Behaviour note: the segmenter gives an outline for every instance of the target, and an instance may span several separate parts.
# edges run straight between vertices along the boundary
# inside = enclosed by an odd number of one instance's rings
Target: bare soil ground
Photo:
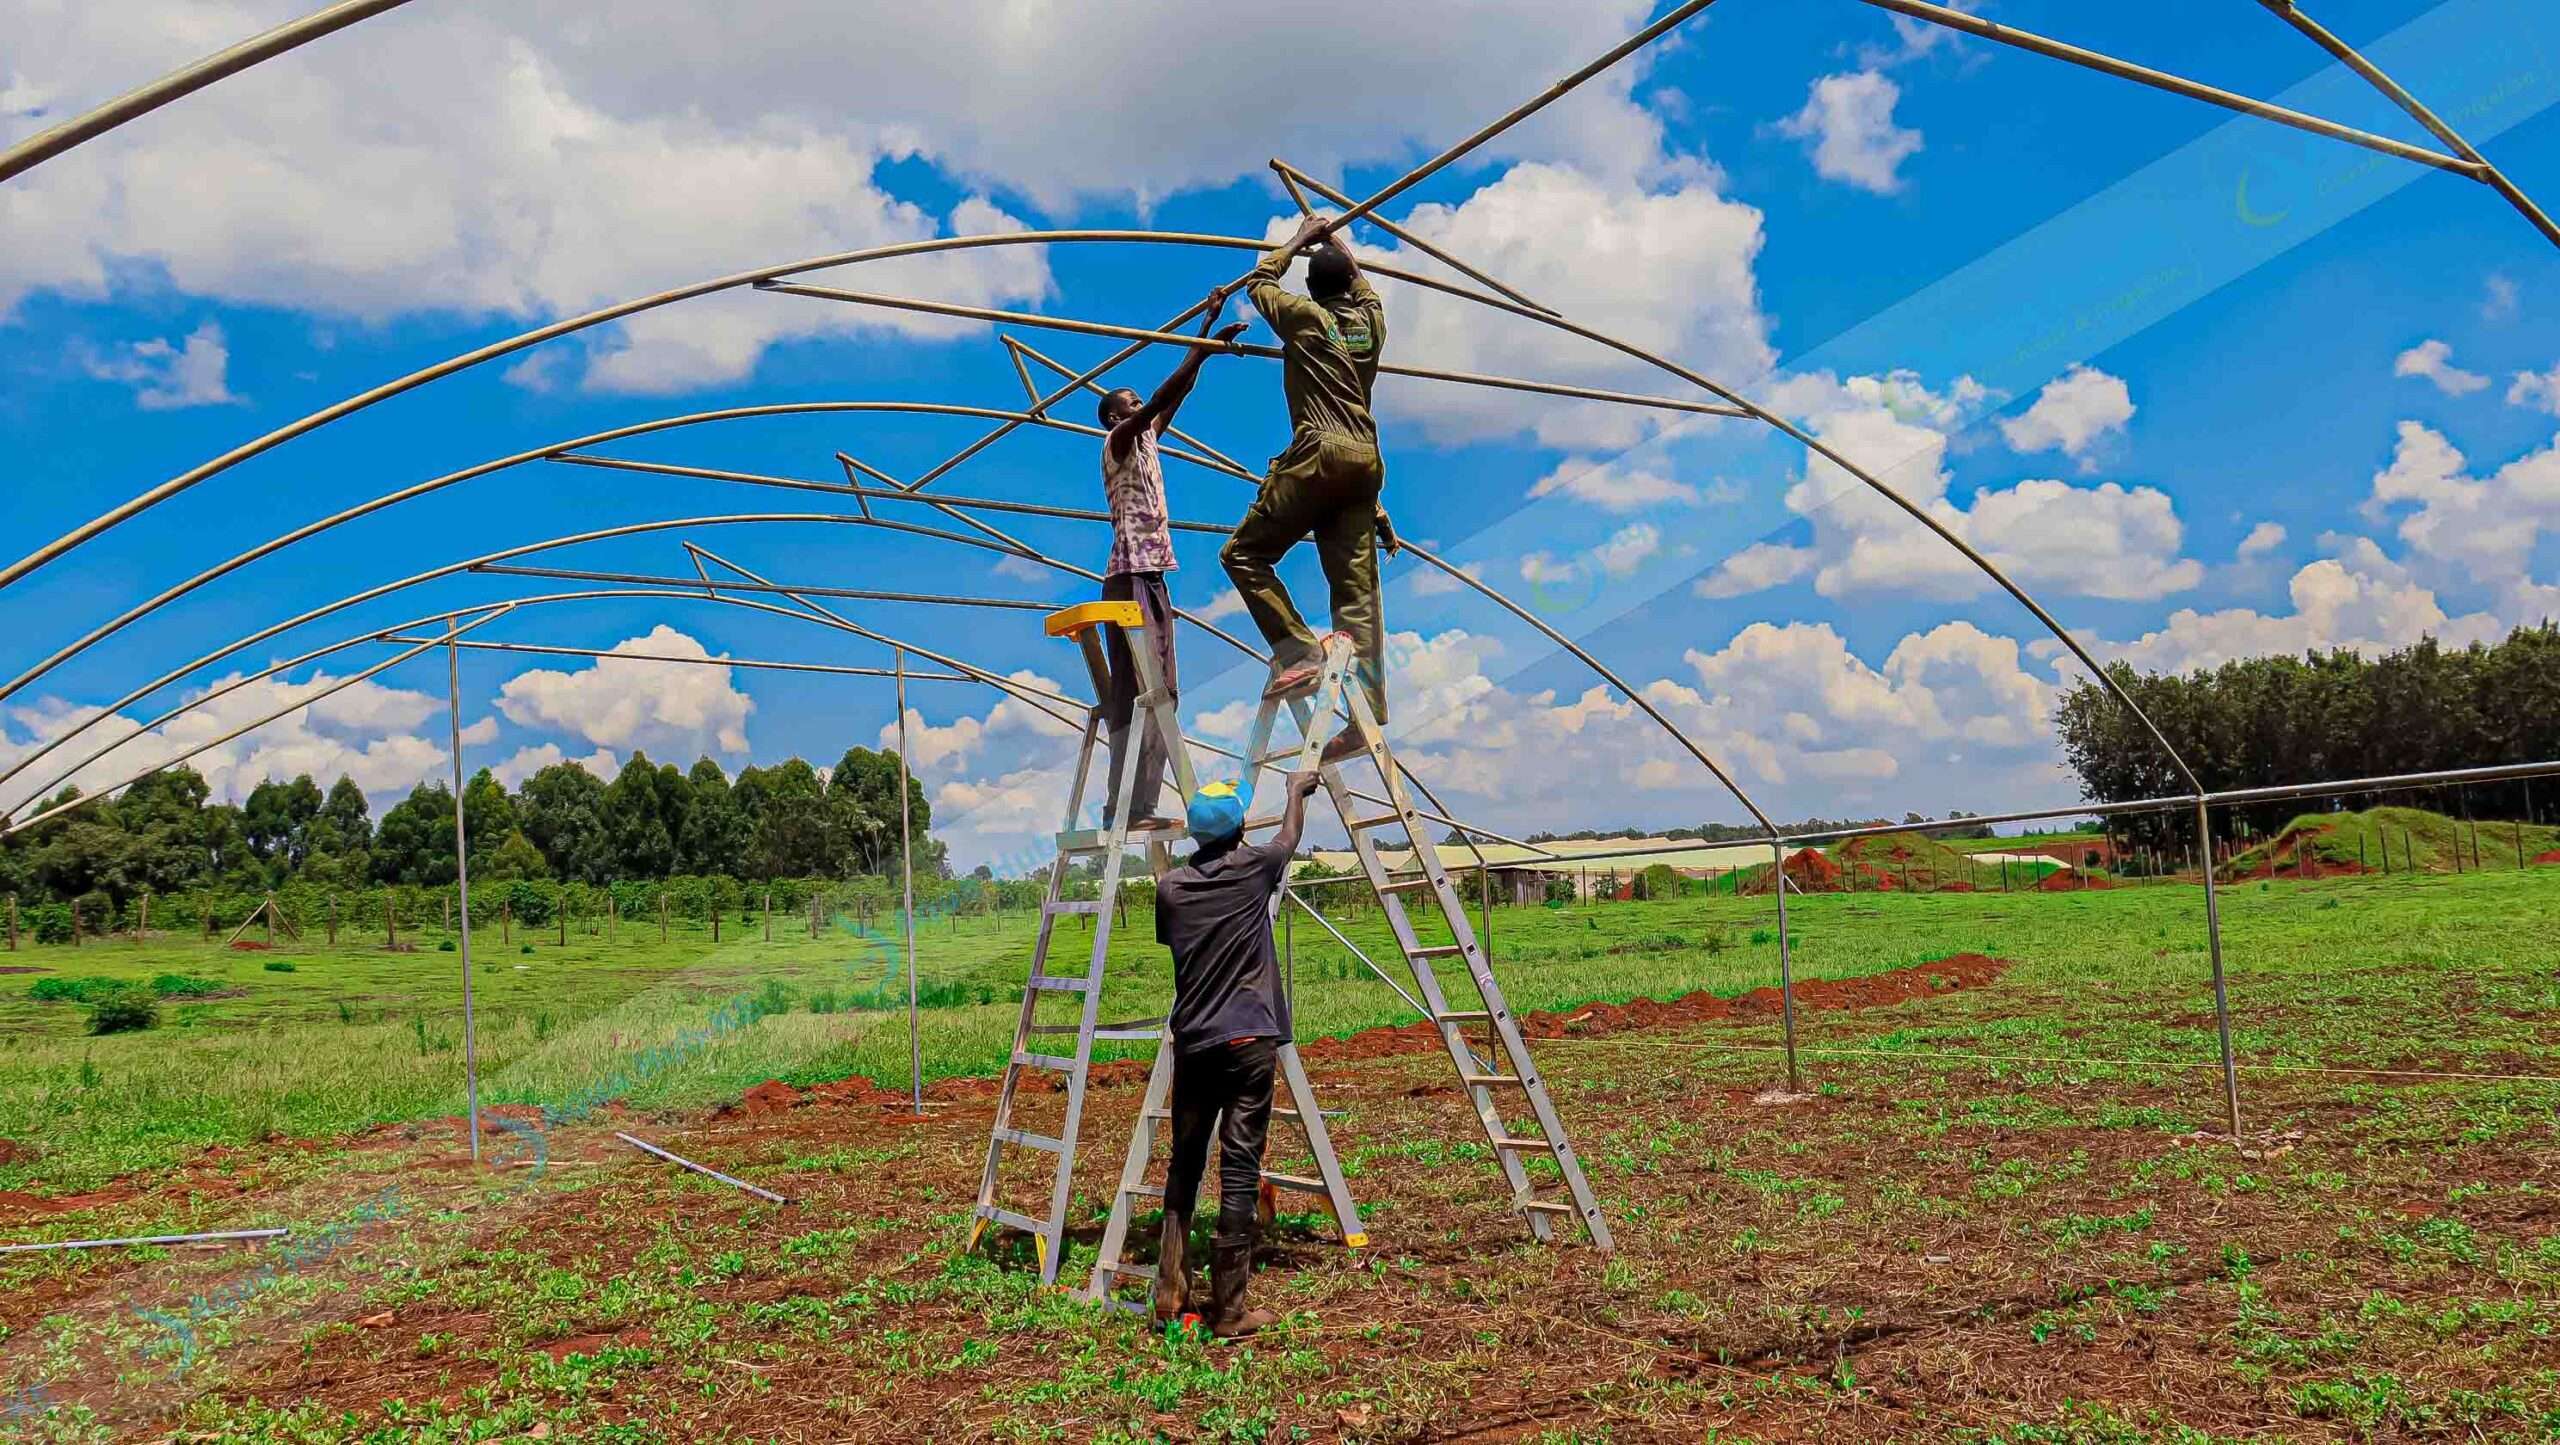
[[[214,1150],[182,1170],[71,1201],[0,1200],[0,1224],[34,1207],[112,1215],[148,1196],[247,1197],[298,1217],[343,1218],[367,1199],[393,1206],[298,1260],[240,1247],[83,1262],[0,1292],[9,1409],[28,1438],[297,1440],[1993,1440],[2560,1439],[2560,1197],[2547,1091],[2391,1086],[2306,1075],[2251,1082],[2253,1136],[2236,1143],[2195,1132],[2219,1105],[2209,1073],[1825,1064],[1801,1103],[1761,1102],[1777,1070],[1769,995],[1595,1006],[1529,1020],[1548,1077],[1607,1206],[1618,1250],[1530,1242],[1434,1037],[1386,1029],[1306,1048],[1373,1241],[1346,1251],[1325,1219],[1288,1215],[1256,1289],[1287,1322],[1247,1345],[1178,1341],[1035,1286],[1022,1249],[959,1253],[994,1103],[984,1080],[933,1088],[925,1119],[865,1080],[802,1089],[775,1082],[703,1117],[597,1120],[540,1137],[489,1128],[496,1171],[473,1171],[449,1126],[410,1126],[254,1160]],[[1836,1046],[1962,1011],[1992,1040],[2015,1009],[1997,960],[1972,956],[1798,992]],[[1144,1071],[1108,1070],[1084,1118],[1082,1242],[1061,1278],[1081,1284]],[[610,1134],[621,1127],[792,1198],[779,1207],[634,1155]]]

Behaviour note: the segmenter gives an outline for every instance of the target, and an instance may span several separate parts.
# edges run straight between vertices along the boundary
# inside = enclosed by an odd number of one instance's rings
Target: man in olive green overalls
[[[1384,308],[1344,244],[1319,239],[1326,220],[1311,216],[1284,245],[1265,255],[1247,283],[1249,297],[1279,336],[1284,352],[1284,390],[1294,432],[1220,557],[1273,653],[1273,675],[1265,696],[1286,697],[1311,689],[1321,669],[1321,647],[1276,575],[1275,565],[1292,546],[1312,533],[1331,592],[1332,625],[1355,642],[1357,673],[1376,719],[1384,723],[1383,622],[1376,548],[1399,549],[1380,498],[1384,477],[1370,401],[1385,336]],[[1280,284],[1296,254],[1307,253],[1309,296],[1296,295]],[[1324,761],[1337,763],[1363,746],[1356,729],[1346,729],[1326,748]]]

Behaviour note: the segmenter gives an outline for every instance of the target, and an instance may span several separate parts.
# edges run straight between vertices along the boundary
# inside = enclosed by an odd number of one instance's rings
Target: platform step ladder
[[[1380,774],[1390,811],[1365,815],[1342,775],[1343,762],[1319,770],[1383,912],[1511,1190],[1511,1201],[1536,1239],[1549,1240],[1554,1218],[1577,1217],[1597,1249],[1613,1248],[1606,1220],[1469,917],[1395,763],[1357,678],[1350,638],[1333,634],[1313,693],[1263,701],[1245,755],[1259,760],[1269,754],[1271,737],[1283,706],[1293,713],[1303,740],[1293,756],[1299,769],[1318,768],[1321,751],[1346,715],[1367,745],[1361,754]],[[1441,946],[1422,943],[1406,905],[1407,896],[1427,893],[1447,925],[1452,942]],[[1461,960],[1483,1007],[1453,1008],[1442,987],[1433,960]],[[1393,876],[1381,861],[1377,832],[1401,827],[1418,872]],[[1564,1198],[1546,1196],[1524,1161],[1529,1158],[1553,1159]],[[1485,1053],[1479,1056],[1462,1025],[1483,1023],[1489,1036]],[[1505,1119],[1522,1109],[1531,1126],[1517,1133]]]
[[[1160,1138],[1169,1146],[1175,1049],[1161,1045],[1150,1074],[1140,1116],[1134,1127],[1086,1297],[1133,1313],[1152,1308],[1145,1294],[1133,1299],[1118,1293],[1133,1284],[1153,1286],[1158,1266],[1132,1263],[1127,1255],[1135,1220],[1142,1211],[1164,1199],[1164,1185],[1148,1182]],[[1317,1173],[1309,1177],[1264,1168],[1261,1177],[1264,1189],[1256,1204],[1268,1226],[1272,1194],[1283,1192],[1315,1196],[1334,1218],[1346,1248],[1361,1249],[1368,1241],[1321,1112],[1294,1042],[1283,1042],[1275,1053],[1273,1121],[1299,1128]],[[1204,1192],[1217,1181],[1218,1147],[1214,1124],[1202,1181]]]
[[[1010,1055],[1004,1071],[967,1243],[974,1249],[991,1225],[1022,1231],[1033,1239],[1042,1284],[1055,1283],[1062,1261],[1077,1142],[1095,1042],[1150,1040],[1161,1036],[1161,1018],[1102,1023],[1100,1005],[1114,911],[1128,848],[1144,845],[1158,874],[1169,865],[1170,830],[1131,830],[1129,813],[1144,734],[1151,730],[1163,741],[1178,797],[1188,803],[1195,781],[1141,609],[1135,602],[1105,601],[1070,606],[1046,617],[1045,632],[1077,641],[1094,684],[1096,705],[1087,712],[1068,804],[1044,898],[1033,957]],[[1103,827],[1079,827],[1096,744],[1107,726],[1100,701],[1109,691],[1109,672],[1099,630],[1106,624],[1125,630],[1141,690],[1121,749],[1121,774],[1106,785],[1112,795]],[[1008,1209],[999,1200],[1002,1164],[1008,1148],[1051,1156],[1050,1189],[1038,1212]],[[1055,1135],[1038,1134],[1015,1123],[1024,1078],[1030,1074],[1056,1075],[1063,1081],[1064,1118]],[[1081,971],[1050,972],[1058,920],[1082,915],[1093,919],[1090,951]],[[1081,857],[1099,857],[1102,873],[1096,901],[1067,900],[1063,895],[1071,866]],[[1043,998],[1075,997],[1076,1023],[1042,1023],[1038,1011]],[[1056,1046],[1072,1034],[1072,1051]]]

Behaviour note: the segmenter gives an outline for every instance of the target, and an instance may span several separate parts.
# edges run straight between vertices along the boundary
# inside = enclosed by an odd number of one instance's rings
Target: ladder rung
[[[1401,824],[1406,821],[1400,814],[1389,813],[1365,817],[1355,818],[1348,821],[1347,827],[1353,830],[1362,830],[1394,824]]]
[[[1476,1087],[1487,1087],[1501,1085],[1525,1086],[1523,1079],[1517,1076],[1494,1074],[1481,1074],[1468,1073],[1460,1075],[1466,1085]]]
[[[1172,1119],[1172,1112],[1168,1109],[1150,1109],[1143,1111],[1143,1117],[1148,1119],[1167,1120]]]
[[[1165,1192],[1163,1186],[1140,1184],[1121,1191],[1124,1196],[1133,1197],[1163,1199]]]
[[[1391,878],[1378,886],[1377,891],[1381,893],[1392,893],[1416,891],[1434,886],[1434,880],[1428,873],[1405,878]]]
[[[1248,819],[1243,825],[1243,830],[1248,833],[1278,827],[1284,820],[1284,815],[1273,815],[1264,817]]]
[[[1038,975],[1029,980],[1029,987],[1040,990],[1066,992],[1086,992],[1090,985],[1090,979],[1068,976]]]
[[[1060,914],[1076,914],[1095,915],[1104,911],[1104,904],[1102,900],[1061,900],[1045,905],[1048,912]]]
[[[1010,1063],[1018,1067],[1036,1068],[1067,1072],[1075,1069],[1076,1061],[1071,1057],[1048,1055],[1025,1051],[1018,1051],[1011,1054]]]
[[[1150,1026],[1137,1028],[1097,1028],[1092,1036],[1098,1041],[1151,1041],[1163,1037],[1159,1028]]]
[[[1425,959],[1429,958],[1459,956],[1468,952],[1464,946],[1452,944],[1421,947],[1411,951],[1409,957]]]
[[[1459,1010],[1444,1013],[1438,1016],[1438,1022],[1445,1023],[1483,1021],[1491,1021],[1492,1015],[1489,1011],[1477,1010]]]
[[[1563,1203],[1532,1199],[1517,1201],[1517,1206],[1524,1211],[1557,1215],[1572,1215],[1579,1212],[1575,1206]]]
[[[1556,1147],[1552,1141],[1540,1138],[1514,1137],[1502,1137],[1493,1141],[1497,1149],[1519,1152],[1534,1152],[1539,1151],[1554,1152]]]
[[[997,1139],[1020,1146],[1052,1153],[1062,1153],[1065,1148],[1064,1142],[1054,1137],[1042,1135],[1019,1129],[1000,1129],[993,1132]]]
[[[1327,1194],[1331,1191],[1323,1179],[1283,1174],[1266,1170],[1262,1174],[1262,1179],[1278,1187],[1309,1193]]]
[[[1035,1234],[1044,1234],[1048,1227],[1045,1221],[1038,1220],[992,1205],[978,1205],[975,1212],[978,1216],[1000,1225]]]
[[[1106,1296],[1102,1302],[1106,1307],[1114,1310],[1134,1314],[1150,1314],[1152,1309],[1152,1301],[1123,1299],[1115,1296]]]
[[[1139,1280],[1152,1281],[1157,1275],[1157,1268],[1151,1265],[1119,1264],[1111,1267],[1109,1272],[1115,1280]]]
[[[1274,1105],[1270,1115],[1275,1118],[1291,1120],[1300,1120],[1303,1116],[1292,1107]],[[1349,1113],[1345,1110],[1319,1108],[1318,1113],[1320,1117],[1330,1119],[1346,1118]]]

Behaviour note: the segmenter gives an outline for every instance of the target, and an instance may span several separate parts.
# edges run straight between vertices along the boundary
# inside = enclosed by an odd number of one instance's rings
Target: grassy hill
[[[2560,827],[2481,820],[2474,825],[2436,812],[2408,807],[2381,807],[2361,812],[2311,813],[2297,816],[2280,832],[2235,855],[2226,866],[2235,875],[2285,876],[2330,871],[2393,871],[2450,872],[2517,867],[2519,850],[2527,863],[2560,848]]]

